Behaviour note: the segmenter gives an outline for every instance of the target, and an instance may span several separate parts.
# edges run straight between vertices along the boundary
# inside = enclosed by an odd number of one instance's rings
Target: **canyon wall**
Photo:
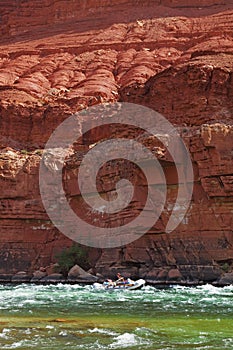
[[[130,16],[125,16],[125,12],[129,11],[132,17],[136,7],[141,8],[147,17],[157,13],[152,10],[148,11],[148,6],[154,9],[159,7],[184,8],[188,9],[197,8],[206,8],[222,6],[232,6],[231,0],[143,0],[65,0],[37,0],[33,1],[23,0],[13,0],[11,1],[1,1],[0,7],[1,31],[1,40],[12,38],[14,40],[16,36],[23,35],[25,38],[32,33],[46,33],[48,27],[52,33],[54,31],[63,31],[68,29],[67,26],[70,22],[71,26],[79,20],[85,21],[87,17],[95,21],[97,26],[104,23],[101,18],[108,12],[110,16],[107,21],[111,18],[114,11],[119,12],[119,16],[126,22]],[[166,9],[163,10],[166,14]],[[112,19],[114,24],[114,17]]]
[[[147,1],[37,1],[5,1],[0,4],[2,41],[0,55],[0,185],[0,274],[11,274],[20,270],[31,271],[55,261],[55,255],[65,247],[69,247],[73,242],[58,231],[49,220],[41,201],[39,186],[39,167],[44,146],[51,134],[60,123],[74,113],[87,107],[107,102],[130,102],[147,106],[161,113],[177,127],[191,154],[195,177],[194,190],[190,207],[184,219],[174,232],[167,234],[163,232],[175,200],[178,186],[175,165],[165,154],[165,150],[161,148],[161,163],[168,180],[168,198],[166,208],[157,223],[146,235],[126,246],[114,249],[98,249],[90,251],[94,271],[107,276],[114,276],[117,269],[134,277],[143,277],[154,283],[160,281],[215,281],[226,271],[231,271],[233,259],[233,117],[233,64],[233,1],[198,0],[194,1],[175,0]],[[80,194],[74,185],[77,175],[78,162],[70,158],[64,170],[64,188],[74,210],[79,210],[82,205]],[[132,205],[113,219],[113,225],[128,219],[143,207],[142,199],[145,193],[145,184],[133,166],[129,166],[127,171],[130,178],[136,178],[135,183],[138,191]],[[102,131],[97,131],[82,140],[74,149],[78,159],[94,144],[109,137]],[[102,171],[106,184],[101,191],[108,200],[114,191],[114,168],[108,167]],[[121,130],[115,130],[115,134],[121,137]]]

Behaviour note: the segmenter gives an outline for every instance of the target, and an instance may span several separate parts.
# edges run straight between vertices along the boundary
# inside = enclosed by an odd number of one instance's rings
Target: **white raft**
[[[130,280],[129,283],[116,284],[111,282],[104,282],[103,284],[99,283],[94,283],[93,286],[94,289],[103,290],[132,290],[141,289],[144,285],[145,287],[145,280],[141,279],[134,281]]]

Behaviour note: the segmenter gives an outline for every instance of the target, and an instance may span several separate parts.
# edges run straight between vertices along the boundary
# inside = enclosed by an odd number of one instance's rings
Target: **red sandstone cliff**
[[[107,1],[65,1],[40,0],[36,1],[2,1],[0,5],[1,16],[0,87],[0,184],[0,273],[11,273],[21,270],[28,270],[49,264],[58,250],[71,244],[70,240],[58,232],[50,222],[41,203],[38,180],[38,169],[42,150],[52,131],[68,116],[84,107],[103,102],[125,101],[146,105],[158,111],[179,128],[192,156],[195,173],[194,192],[191,205],[185,219],[171,235],[164,234],[164,221],[170,212],[166,211],[152,231],[137,241],[123,248],[99,251],[93,257],[96,271],[109,274],[119,267],[149,280],[178,278],[211,281],[217,279],[222,272],[221,265],[227,263],[230,269],[233,259],[233,127],[232,122],[233,102],[233,1],[215,0]],[[176,195],[177,187],[175,175],[170,177],[168,189],[171,201]],[[76,206],[80,199],[72,185],[67,184],[67,192]],[[169,173],[175,174],[175,165],[169,162]],[[74,164],[65,170],[72,177]],[[92,136],[92,143],[99,141],[99,134]],[[134,206],[141,207],[139,196]],[[165,158],[163,163],[164,169],[168,166]],[[131,206],[128,214],[135,212]]]

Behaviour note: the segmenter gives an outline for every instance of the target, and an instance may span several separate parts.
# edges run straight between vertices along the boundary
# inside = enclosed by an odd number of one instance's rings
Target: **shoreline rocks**
[[[97,282],[98,279],[99,278],[89,273],[84,270],[79,266],[78,265],[74,265],[69,271],[67,281],[70,282],[77,282],[82,283],[80,282],[86,283],[84,282],[91,283]]]
[[[111,276],[104,276],[100,273],[92,274],[86,271],[76,264],[69,271],[67,276],[65,276],[52,270],[50,274],[47,274],[45,267],[35,271],[31,274],[25,271],[20,271],[15,274],[0,274],[0,284],[19,284],[23,283],[32,284],[80,284],[89,285],[98,282],[102,283],[107,278]],[[209,284],[219,287],[233,285],[233,272],[228,272],[216,273],[209,276],[204,274],[202,276],[203,278],[185,278],[179,269],[174,267],[169,269],[165,268],[156,269],[146,274],[135,277],[134,279],[143,278],[148,285],[165,287],[171,285],[180,285],[189,287],[194,286]],[[127,274],[121,271],[119,271],[125,276]]]
[[[218,282],[220,286],[224,286],[233,285],[233,272],[229,272],[231,273],[226,273],[222,276],[221,277]]]

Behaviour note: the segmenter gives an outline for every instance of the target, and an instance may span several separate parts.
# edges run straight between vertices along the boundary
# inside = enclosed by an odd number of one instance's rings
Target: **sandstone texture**
[[[39,185],[39,167],[44,147],[51,134],[60,123],[71,115],[90,106],[120,101],[144,105],[158,111],[177,127],[191,154],[195,176],[194,190],[190,207],[181,224],[171,234],[165,234],[164,230],[177,194],[178,187],[175,166],[163,146],[155,140],[145,140],[149,147],[155,148],[167,178],[168,192],[166,206],[158,221],[148,233],[136,241],[126,246],[112,249],[90,249],[90,259],[94,272],[110,278],[119,271],[134,278],[141,277],[152,283],[177,282],[192,283],[230,280],[231,275],[221,276],[225,273],[231,273],[233,264],[233,0],[161,0],[149,1],[105,0],[91,1],[14,0],[1,2],[0,43],[0,220],[0,278],[26,270],[24,275],[16,275],[15,280],[26,280],[36,270],[56,262],[55,255],[63,249],[72,245],[72,241],[58,231],[49,220],[41,200]],[[109,130],[95,130],[74,145],[73,153],[67,161],[64,170],[64,187],[72,209],[83,214],[86,220],[95,219],[95,213],[85,216],[85,206],[76,185],[78,167],[83,156],[93,145],[109,137]],[[127,177],[131,178],[137,189],[134,200],[127,209],[114,216],[104,218],[106,227],[126,222],[142,209],[145,192],[145,179],[139,175],[133,164],[127,166]],[[105,166],[102,170],[103,181],[98,181],[104,198],[111,200],[115,190],[114,185],[119,176],[124,175],[123,169],[116,176],[114,167]],[[119,128],[114,128],[114,134],[120,137],[128,136]],[[52,278],[39,272],[34,277],[48,280]],[[140,137],[135,130],[128,130],[129,135]],[[92,123],[88,115],[80,123]],[[51,276],[61,282],[62,275]],[[55,170],[45,165],[47,172]]]

